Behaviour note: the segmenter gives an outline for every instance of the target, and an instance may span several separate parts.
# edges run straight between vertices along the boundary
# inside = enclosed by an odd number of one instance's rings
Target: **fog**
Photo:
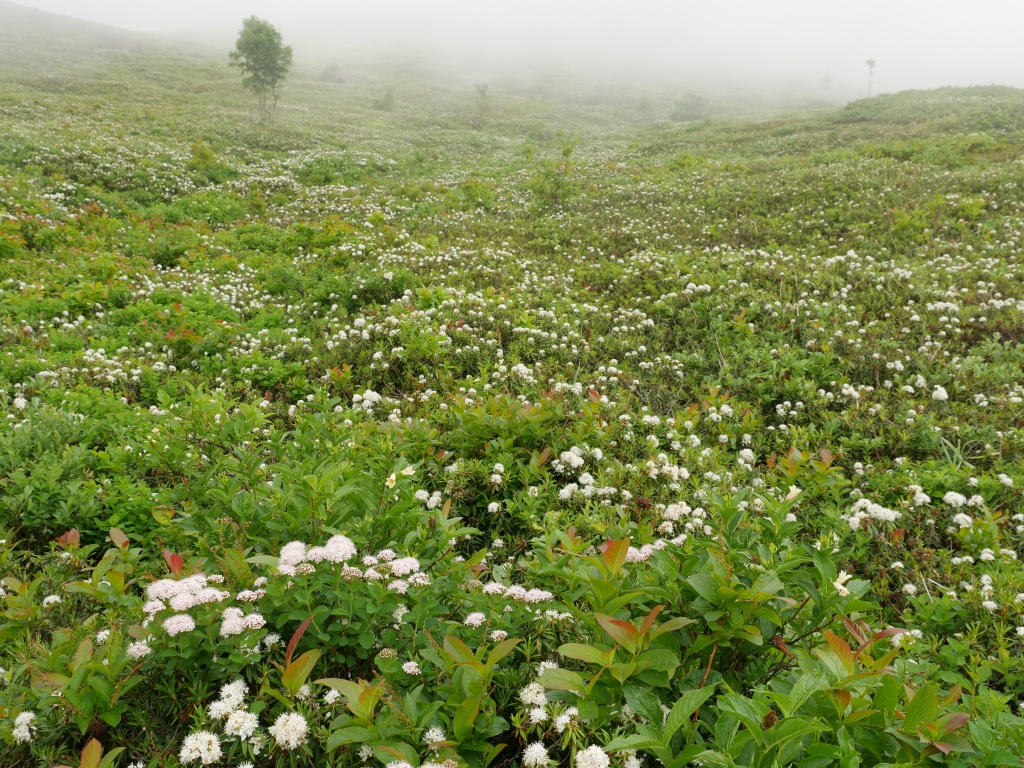
[[[1019,30],[1024,29],[1024,3],[1001,0],[976,0],[970,4],[948,0],[730,0],[709,1],[539,0],[377,0],[336,4],[306,0],[176,0],[172,3],[131,0],[23,0],[23,5],[142,32],[213,41],[229,49],[243,17],[254,14],[275,24],[294,48],[298,65],[317,66],[332,60],[346,69],[370,58],[424,56],[477,80],[556,69],[569,74],[687,88],[699,93],[725,86],[747,91],[799,92],[838,102],[867,95],[868,59],[875,60],[873,93],[954,85],[1002,84],[1024,87],[1024,64]]]

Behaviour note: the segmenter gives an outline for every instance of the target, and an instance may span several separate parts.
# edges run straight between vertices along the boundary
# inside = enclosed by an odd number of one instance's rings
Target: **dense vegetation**
[[[409,766],[743,766],[1020,765],[1024,747],[1024,570],[1024,441],[1024,258],[1024,93],[986,87],[884,96],[835,110],[765,121],[673,122],[671,99],[568,103],[418,80],[337,86],[295,76],[273,128],[247,123],[245,99],[225,64],[147,50],[115,51],[48,75],[9,70],[0,91],[0,577],[0,765],[112,765]]]

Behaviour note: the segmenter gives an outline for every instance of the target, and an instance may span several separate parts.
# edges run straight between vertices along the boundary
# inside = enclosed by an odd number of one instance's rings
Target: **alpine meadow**
[[[415,60],[311,62],[301,43],[253,14],[238,14],[236,50],[161,39],[0,2],[0,654],[0,768],[357,768],[880,768],[1024,766],[1024,89],[995,85],[885,91],[886,57],[855,62],[871,97],[751,105],[690,85],[637,87],[572,77],[464,78]]]

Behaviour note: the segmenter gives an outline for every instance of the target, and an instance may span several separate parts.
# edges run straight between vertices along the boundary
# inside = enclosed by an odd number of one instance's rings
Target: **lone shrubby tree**
[[[291,67],[293,58],[293,47],[284,45],[280,32],[267,21],[252,16],[244,20],[235,48],[229,55],[230,65],[241,69],[243,87],[254,95],[258,101],[260,120],[273,123],[275,115],[280,86]]]

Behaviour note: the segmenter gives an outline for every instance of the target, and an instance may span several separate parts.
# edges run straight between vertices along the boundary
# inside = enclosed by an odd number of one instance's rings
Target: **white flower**
[[[485,623],[487,618],[485,614],[480,612],[475,612],[470,614],[465,618],[464,623],[466,626],[474,628],[478,627]]]
[[[833,585],[842,596],[846,596],[850,594],[848,589],[844,586],[846,582],[850,580],[853,576],[841,570],[837,578],[833,583]]]
[[[229,715],[224,727],[225,733],[232,736],[236,736],[242,739],[248,739],[253,733],[258,726],[258,716],[250,712],[243,710],[235,710]]]
[[[594,745],[576,754],[576,764],[577,768],[609,768],[611,762],[609,757],[601,747]]]
[[[906,583],[902,588],[902,590],[906,595],[913,596],[917,594],[918,589],[914,584],[910,583]]]
[[[12,402],[13,407],[18,410],[24,410],[28,404],[27,400],[23,397],[18,397],[14,398]]]
[[[546,692],[543,686],[536,682],[532,682],[520,691],[520,698],[523,703],[530,706],[541,707],[547,705],[547,697]]]
[[[29,711],[22,711],[16,718],[12,734],[16,743],[25,743],[30,742],[37,727],[32,722],[36,717],[36,713]]]
[[[938,401],[944,401],[948,400],[948,394],[946,390],[941,386],[936,385],[932,393],[932,399]]]
[[[531,709],[529,715],[530,723],[533,725],[541,724],[547,721],[549,716],[545,708],[541,707],[536,707]]]
[[[416,661],[408,661],[403,664],[402,668],[405,673],[411,675],[418,675],[422,674],[421,669]]]
[[[151,650],[147,643],[140,641],[129,644],[126,653],[132,658],[138,660],[150,654]]]
[[[967,503],[967,498],[961,494],[951,491],[943,495],[943,501],[947,504],[955,508],[961,507]]]
[[[199,731],[186,737],[182,745],[179,755],[180,763],[187,764],[199,760],[204,766],[217,762],[221,756],[221,749],[219,739],[216,734],[206,731]]]
[[[42,604],[43,607],[50,607],[50,606],[62,603],[62,598],[57,595],[49,595],[43,599]]]
[[[508,632],[501,630],[494,630],[490,635],[491,640],[496,642],[500,642],[504,640],[508,637]]]
[[[438,726],[434,726],[428,729],[427,729],[423,736],[423,739],[426,744],[441,742],[445,741],[446,736],[444,730]]]
[[[550,761],[547,750],[542,742],[538,741],[527,746],[523,753],[523,765],[527,768],[541,768],[549,764]]]
[[[185,632],[190,632],[195,629],[196,625],[194,619],[187,614],[177,614],[166,619],[163,623],[164,630],[172,637]]]
[[[307,722],[301,714],[290,712],[279,715],[274,724],[267,729],[274,738],[278,745],[287,750],[293,750],[305,743],[308,731]]]

